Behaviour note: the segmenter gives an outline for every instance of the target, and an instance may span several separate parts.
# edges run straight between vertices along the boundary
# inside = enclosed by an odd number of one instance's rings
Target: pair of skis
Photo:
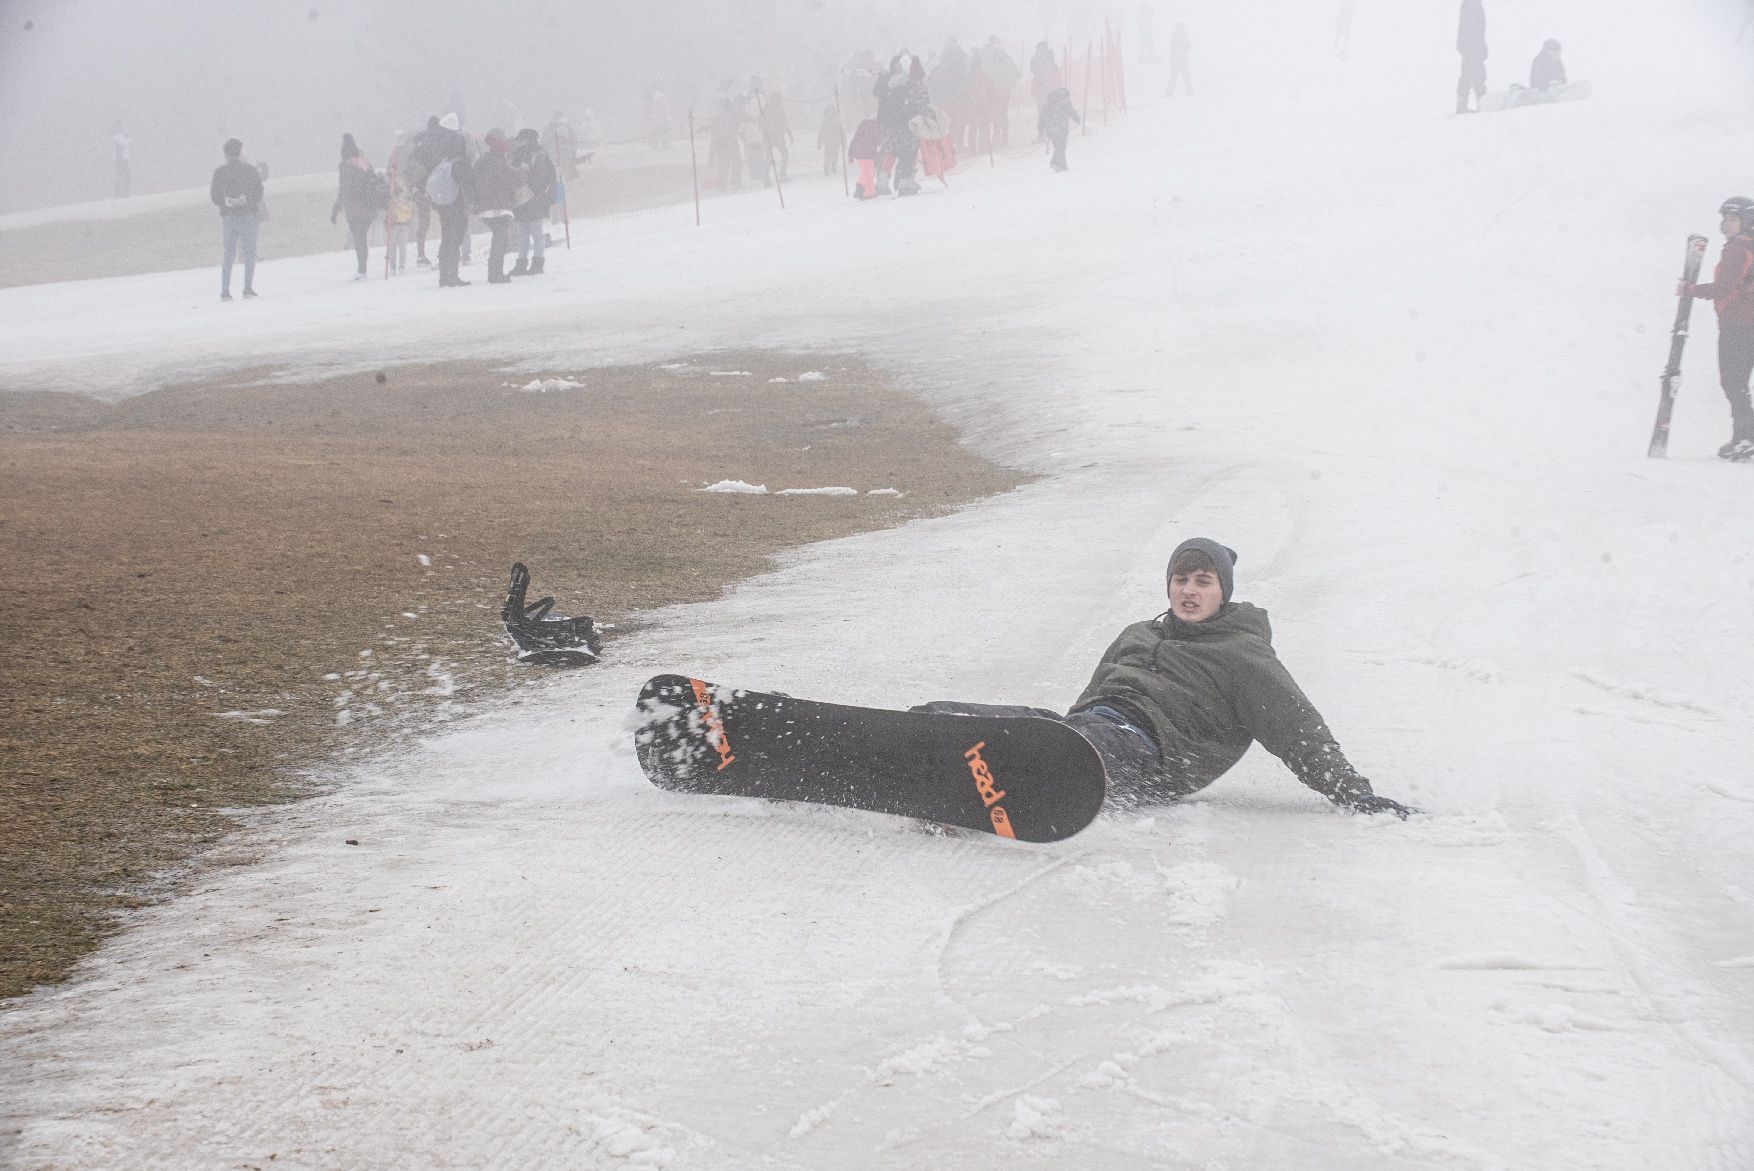
[[[1667,452],[1674,403],[1680,387],[1682,358],[1689,331],[1693,297],[1685,288],[1680,297],[1675,322],[1672,330],[1669,357],[1662,376],[1658,411],[1647,454],[1652,458],[1664,458]],[[1695,235],[1688,238],[1682,281],[1686,287],[1697,283],[1709,242],[1706,237]]]

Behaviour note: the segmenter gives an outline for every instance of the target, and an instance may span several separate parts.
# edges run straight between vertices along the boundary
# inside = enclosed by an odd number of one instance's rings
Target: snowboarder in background
[[[555,199],[557,176],[555,165],[541,146],[538,132],[533,128],[524,128],[518,132],[516,143],[508,155],[509,160],[520,172],[524,186],[529,189],[529,197],[512,210],[518,231],[518,258],[510,275],[541,275],[545,268],[546,222],[549,210]]]
[[[822,153],[823,161],[823,176],[829,176],[835,173],[845,146],[845,135],[839,119],[837,108],[831,104],[825,107],[818,135],[818,146]]]
[[[1719,327],[1720,384],[1731,408],[1732,436],[1718,451],[1718,457],[1737,462],[1754,461],[1754,409],[1750,400],[1750,378],[1754,371],[1754,199],[1737,196],[1725,200],[1719,208],[1725,244],[1711,283],[1680,284],[1679,294],[1714,301]]]
[[[1170,67],[1170,77],[1164,96],[1173,96],[1176,90],[1178,81],[1185,82],[1188,96],[1193,96],[1189,59],[1191,48],[1191,42],[1184,23],[1178,23],[1171,34],[1169,47]]]
[[[1562,47],[1558,39],[1548,38],[1531,64],[1529,85],[1531,89],[1542,90],[1554,85],[1565,85],[1568,79],[1562,57]]]
[[[1159,617],[1129,625],[1105,652],[1086,688],[1064,717],[1047,709],[937,701],[910,710],[946,714],[1045,717],[1069,724],[1095,746],[1108,773],[1110,801],[1128,808],[1173,802],[1205,788],[1234,765],[1255,741],[1286,764],[1300,781],[1350,813],[1409,815],[1419,811],[1374,793],[1370,782],[1351,765],[1320,715],[1275,655],[1267,612],[1251,604],[1232,601],[1236,553],[1215,541],[1195,537],[1181,543],[1172,555],[1166,574],[1169,609]]]
[[[262,198],[262,180],[256,169],[241,160],[242,142],[232,137],[221,148],[227,161],[214,172],[210,186],[210,198],[221,214],[223,252],[221,301],[231,301],[230,283],[234,259],[241,253],[244,269],[243,297],[250,298],[257,296],[253,286],[253,277],[257,256],[257,211]]]
[[[113,159],[113,198],[125,198],[131,195],[131,174],[132,140],[125,130],[124,123],[118,119],[111,125],[111,144]]]
[[[1354,0],[1341,0],[1335,23],[1334,53],[1343,60],[1349,57],[1350,38],[1355,17],[1355,9]]]
[[[1073,107],[1069,91],[1062,87],[1050,93],[1038,117],[1038,130],[1052,144],[1053,150],[1050,166],[1055,172],[1065,172],[1068,168],[1066,150],[1071,122],[1082,122],[1081,116]]]
[[[1486,92],[1486,63],[1489,53],[1486,40],[1486,17],[1482,0],[1462,0],[1459,13],[1457,50],[1461,58],[1460,74],[1457,84],[1457,114],[1470,113],[1469,92],[1474,93],[1476,103]]]
[[[330,223],[335,223],[339,215],[345,211],[357,263],[356,281],[366,279],[370,232],[378,214],[385,206],[377,200],[377,176],[358,147],[351,133],[344,133],[338,170],[339,180],[337,195],[331,212]],[[387,201],[387,187],[384,193]]]

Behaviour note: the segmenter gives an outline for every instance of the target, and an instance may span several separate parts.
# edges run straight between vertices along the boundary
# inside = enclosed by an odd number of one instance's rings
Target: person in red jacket
[[[1754,199],[1739,196],[1726,199],[1719,208],[1725,244],[1711,283],[1681,284],[1680,294],[1713,301],[1718,316],[1720,383],[1730,406],[1733,431],[1729,442],[1718,449],[1718,457],[1738,462],[1754,461],[1754,407],[1750,398],[1750,378],[1754,371]]]

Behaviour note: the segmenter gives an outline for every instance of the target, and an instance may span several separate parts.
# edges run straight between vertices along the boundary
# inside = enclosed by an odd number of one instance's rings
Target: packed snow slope
[[[1027,488],[941,519],[810,548],[716,602],[668,612],[599,667],[562,676],[413,750],[335,774],[340,791],[265,819],[240,847],[261,855],[138,919],[73,981],[0,1014],[0,1162],[12,1167],[1377,1168],[1747,1168],[1754,1165],[1754,698],[1746,652],[1754,637],[1754,471],[1708,458],[1728,428],[1702,320],[1667,462],[1643,457],[1685,234],[1710,228],[1717,199],[1754,181],[1727,166],[1745,146],[1746,108],[1701,86],[1597,83],[1592,101],[1467,119],[1443,117],[1453,57],[1431,54],[1432,75],[1393,102],[1321,59],[1275,109],[1214,85],[1195,102],[1140,102],[1126,122],[1075,143],[1067,176],[1031,162],[972,170],[917,200],[857,206],[823,184],[799,186],[783,216],[759,193],[712,203],[701,231],[672,211],[615,221],[533,282],[444,292],[413,281],[349,285],[340,255],[266,264],[261,304],[218,305],[210,271],[0,292],[0,370],[9,382],[119,392],[174,375],[247,362],[350,366],[465,352],[559,364],[666,356],[727,344],[863,349],[941,406],[982,450],[1046,473]],[[637,772],[628,721],[639,682],[660,671],[883,707],[949,696],[1065,707],[1115,631],[1162,608],[1164,557],[1194,533],[1239,549],[1238,594],[1272,611],[1280,653],[1378,789],[1430,811],[1412,822],[1342,817],[1259,750],[1196,800],[1146,816],[1112,816],[1054,848],[936,837],[877,816],[662,794]]]

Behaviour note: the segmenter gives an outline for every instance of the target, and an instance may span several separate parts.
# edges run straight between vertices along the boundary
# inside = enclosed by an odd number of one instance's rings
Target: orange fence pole
[[[700,194],[694,119],[691,108],[688,115],[688,120],[695,217],[697,227],[701,226],[700,203]]]

